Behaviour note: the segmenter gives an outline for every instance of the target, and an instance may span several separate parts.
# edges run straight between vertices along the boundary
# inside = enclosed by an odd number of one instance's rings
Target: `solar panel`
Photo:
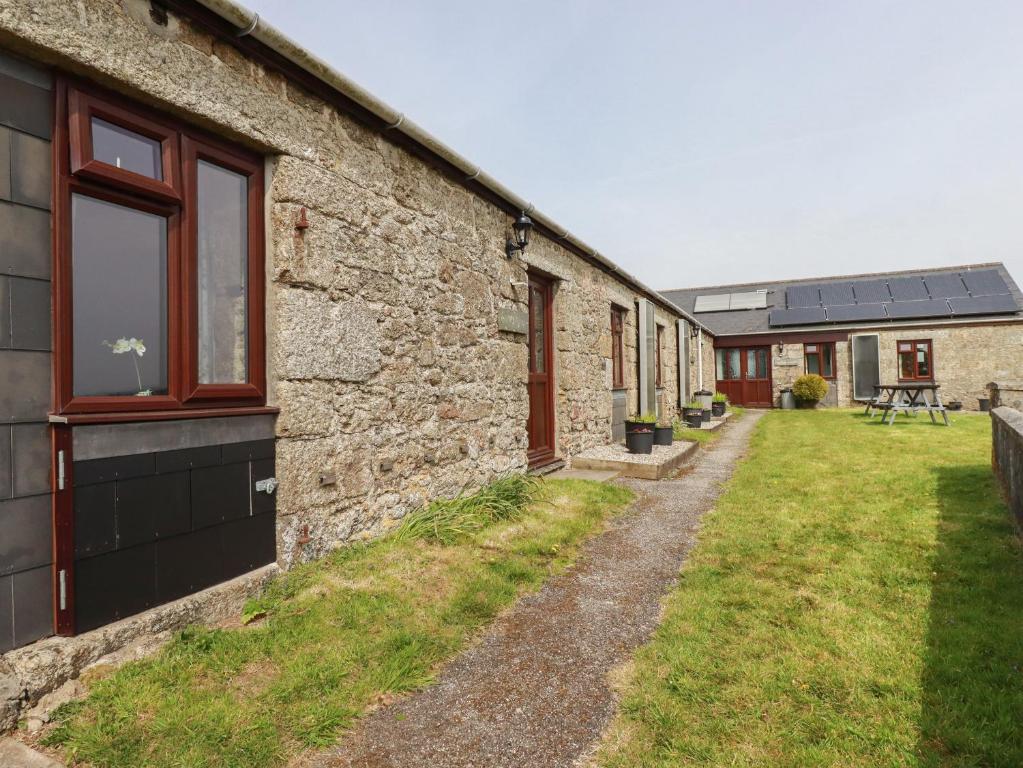
[[[769,325],[775,326],[800,325],[822,323],[827,321],[825,309],[821,307],[806,307],[781,310],[772,310],[769,315]]]
[[[867,303],[888,302],[892,300],[887,282],[880,280],[864,280],[853,283],[853,289],[855,296],[857,302],[863,304]]]
[[[904,301],[912,301],[927,300],[929,296],[923,281],[920,277],[898,277],[888,279],[889,288],[895,302]]]
[[[879,303],[872,303],[868,304],[842,305],[827,307],[828,319],[834,322],[842,322],[876,320],[888,319],[885,310],[885,304]]]
[[[1009,294],[1009,290],[998,270],[988,270],[966,271],[962,273],[962,277],[972,296],[987,296]]]
[[[896,319],[942,317],[950,316],[951,312],[946,299],[936,300],[897,301],[886,306],[889,318]]]
[[[694,308],[694,312],[699,313],[703,312],[726,311],[730,309],[730,294],[721,294],[717,295],[702,295],[697,297]]]
[[[1008,294],[976,297],[953,298],[949,300],[955,315],[976,315],[1013,312],[1017,312],[1019,308],[1014,297]]]
[[[844,283],[820,284],[821,300],[825,306],[834,305],[850,305],[854,303],[853,284],[848,282]]]
[[[767,295],[765,291],[752,291],[750,292],[740,292],[730,294],[730,310],[736,310],[766,308],[767,304]]]
[[[968,295],[966,288],[959,274],[955,273],[938,273],[924,276],[924,281],[932,299],[937,299],[957,297],[963,297]]]
[[[786,289],[786,300],[788,308],[811,307],[816,307],[820,305],[820,285],[809,285],[791,286]]]

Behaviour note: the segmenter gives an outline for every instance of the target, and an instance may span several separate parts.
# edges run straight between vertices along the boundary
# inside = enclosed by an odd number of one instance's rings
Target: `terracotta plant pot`
[[[669,446],[673,444],[673,427],[669,426],[657,426],[654,430],[654,445]]]

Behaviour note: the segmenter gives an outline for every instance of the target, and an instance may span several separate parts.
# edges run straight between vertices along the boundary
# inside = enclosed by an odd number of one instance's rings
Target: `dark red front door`
[[[528,377],[529,415],[527,424],[528,438],[528,449],[527,458],[530,467],[540,466],[554,459],[554,439],[552,349],[552,291],[550,282],[533,275],[529,276],[529,319],[528,342],[529,354]]]
[[[773,393],[770,363],[770,346],[765,346],[718,349],[715,351],[716,363],[716,390],[727,395],[730,402],[738,405],[758,407],[772,407]]]

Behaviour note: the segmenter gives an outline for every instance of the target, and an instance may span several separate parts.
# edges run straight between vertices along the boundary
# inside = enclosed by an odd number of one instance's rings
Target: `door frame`
[[[724,351],[739,350],[740,377],[736,379],[715,379],[715,390],[726,393],[736,405],[749,405],[753,407],[773,407],[774,403],[772,349],[770,344],[761,343],[741,346],[714,347],[716,374],[716,368],[718,351]],[[748,351],[759,349],[766,349],[766,379],[748,379]],[[769,394],[767,401],[758,401],[751,403],[748,393],[752,388],[752,382],[762,385],[766,380]],[[742,394],[738,399],[733,396],[736,390]]]
[[[529,316],[527,346],[530,358],[527,362],[528,385],[534,384],[534,375],[531,370],[532,366],[532,344],[534,336],[534,314],[532,308],[532,299],[534,286],[542,292],[545,298],[544,317],[545,332],[544,337],[545,391],[547,446],[542,448],[527,448],[527,463],[529,468],[540,467],[555,460],[554,381],[553,336],[553,316],[554,280],[531,270],[527,273],[528,293],[527,303]],[[527,441],[531,433],[530,424],[532,417],[532,404],[527,385],[527,398],[530,398],[527,426]]]

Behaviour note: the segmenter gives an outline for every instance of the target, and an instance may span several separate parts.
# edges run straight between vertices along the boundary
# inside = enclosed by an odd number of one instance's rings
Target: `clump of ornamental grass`
[[[516,519],[522,515],[531,502],[537,499],[541,491],[541,481],[535,477],[519,474],[503,476],[472,494],[461,493],[452,499],[438,499],[409,514],[393,536],[399,541],[421,539],[445,544],[449,544],[478,532],[496,522]]]

